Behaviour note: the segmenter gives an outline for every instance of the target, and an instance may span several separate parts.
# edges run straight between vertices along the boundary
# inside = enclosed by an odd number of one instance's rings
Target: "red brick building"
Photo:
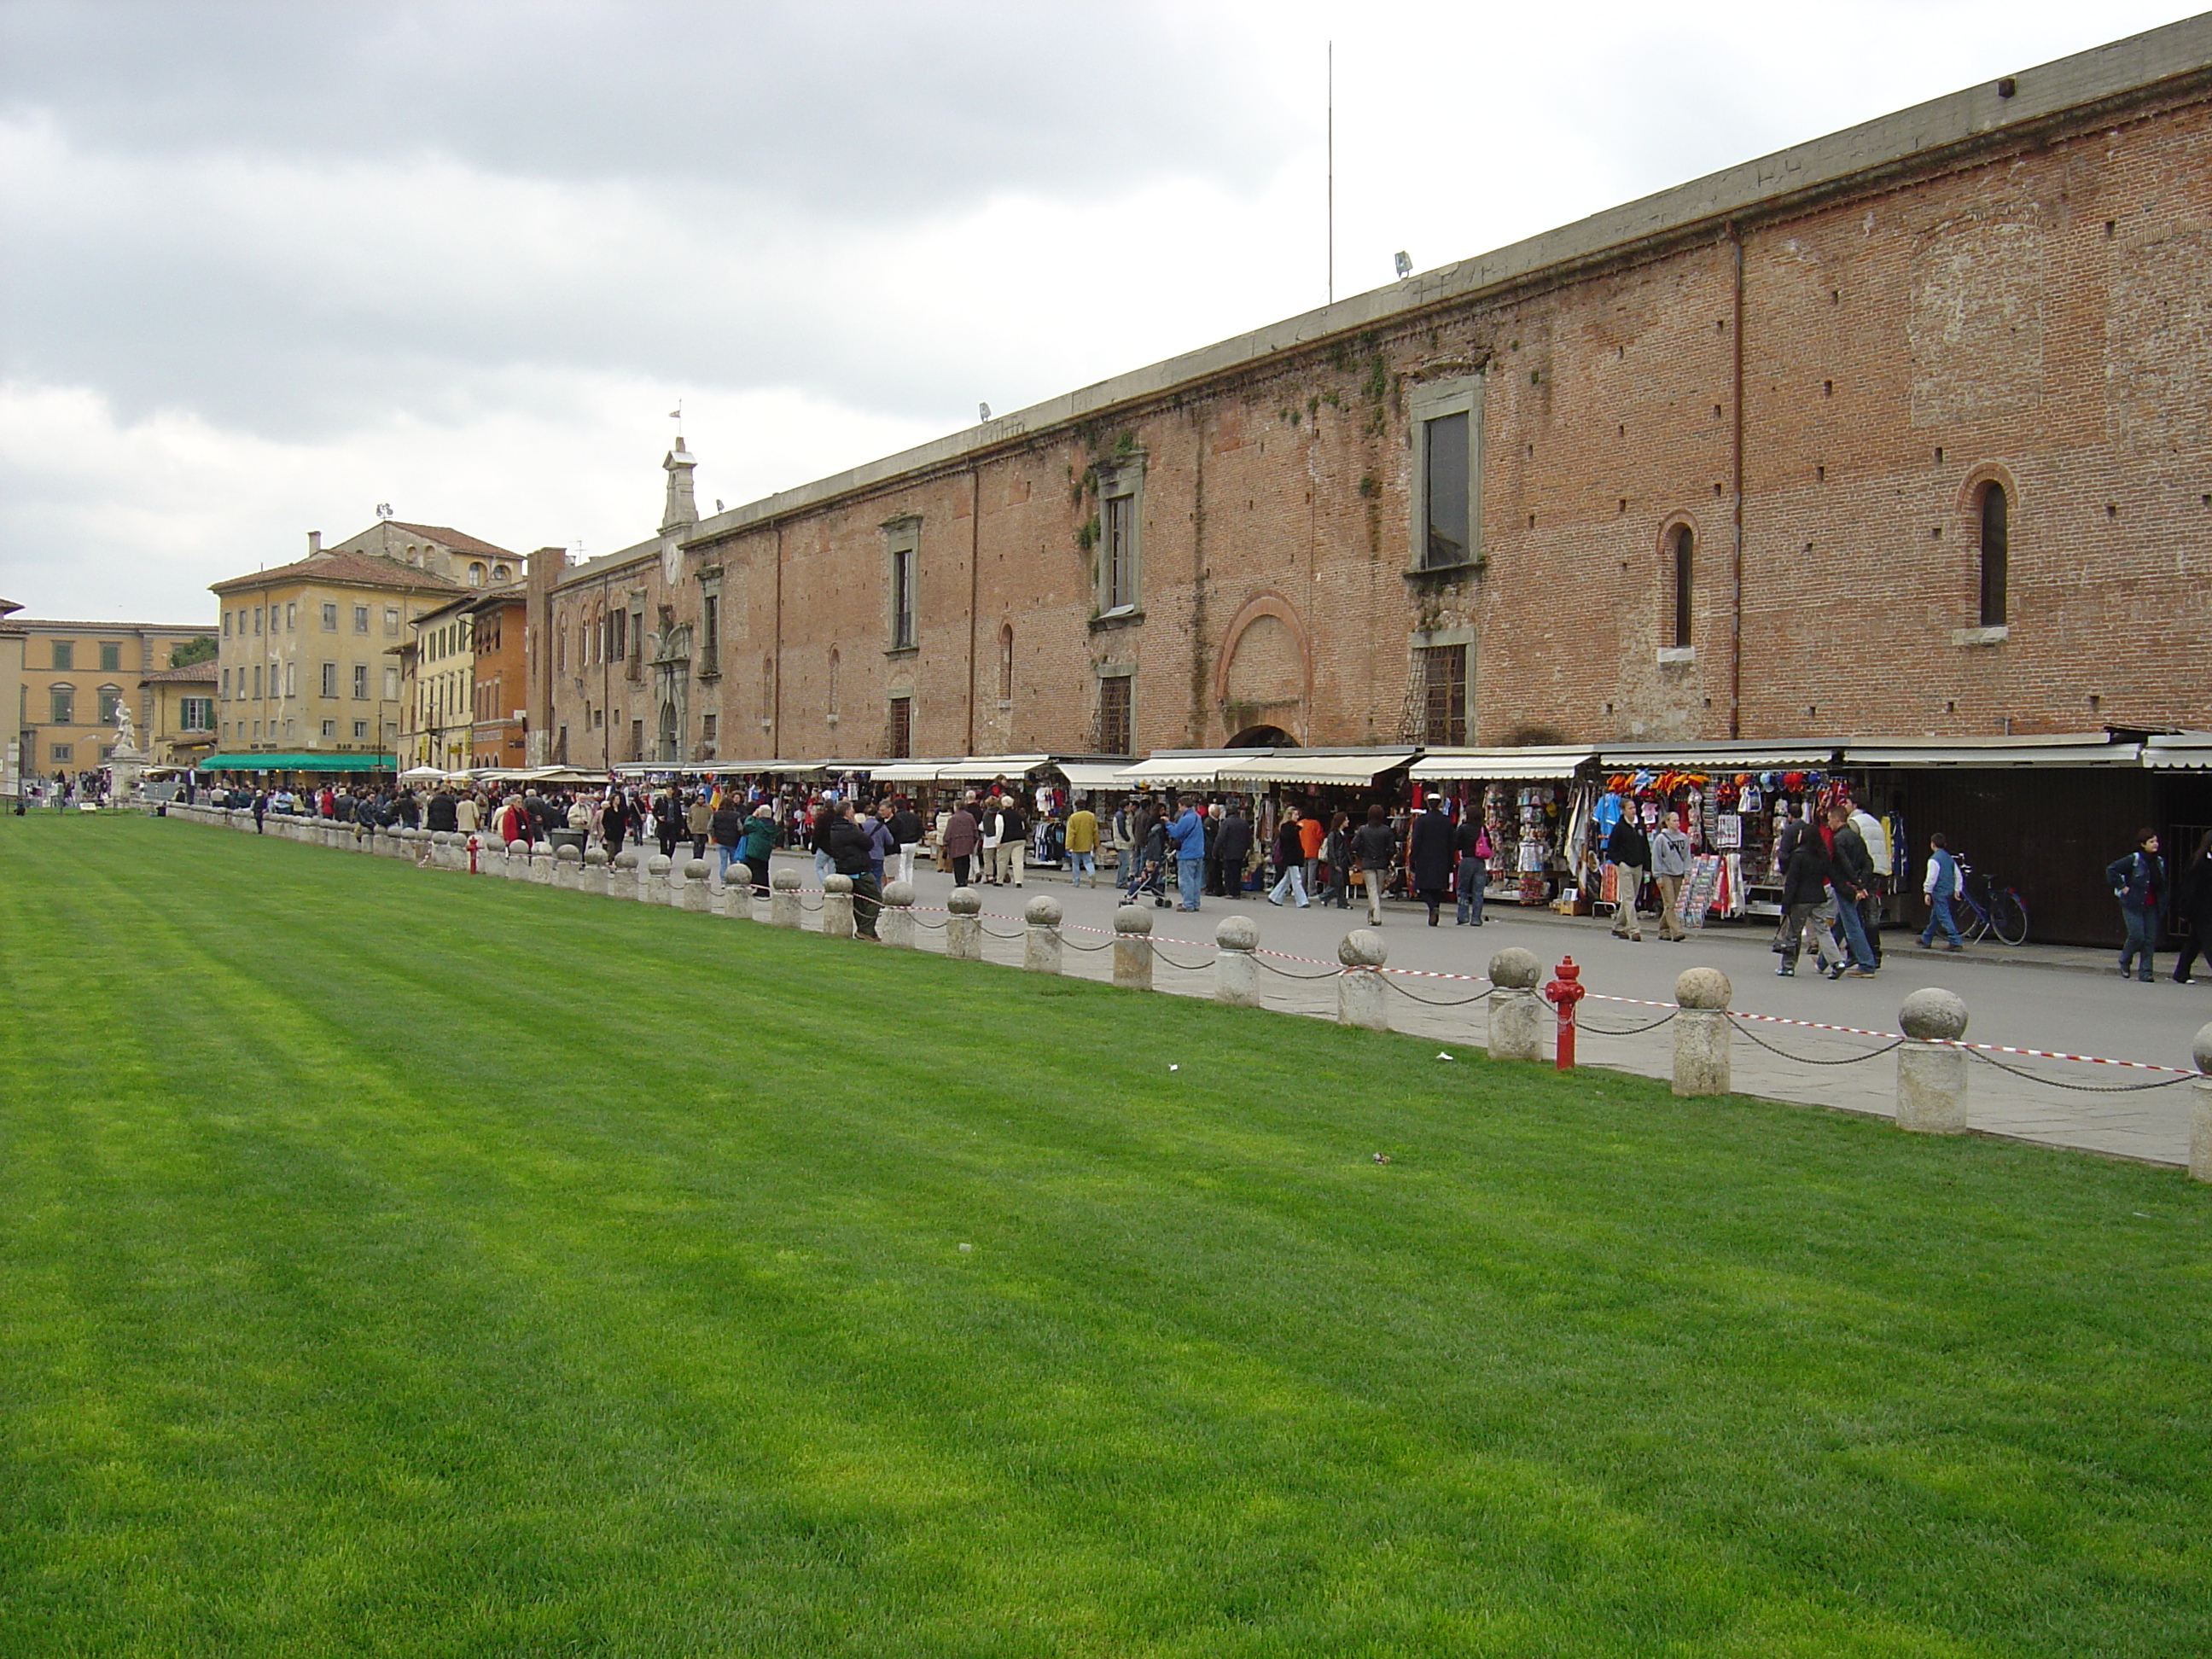
[[[1263,740],[1312,744],[1939,739],[2212,725],[2204,670],[2212,626],[2212,20],[2197,19],[1972,88],[736,509],[698,519],[679,439],[661,536],[586,565],[532,560],[532,710],[552,759],[741,763],[781,757],[1146,750]],[[2141,779],[2101,796],[2111,811],[2156,805]]]

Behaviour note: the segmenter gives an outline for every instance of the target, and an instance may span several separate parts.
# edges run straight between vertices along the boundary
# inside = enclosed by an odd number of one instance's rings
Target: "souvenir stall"
[[[1679,920],[1685,927],[1700,927],[1711,918],[1736,919],[1780,915],[1781,873],[1775,866],[1774,851],[1784,813],[1800,817],[1848,788],[1832,768],[1832,750],[1825,745],[1784,749],[1745,743],[1699,745],[1618,747],[1605,750],[1602,791],[1594,809],[1586,854],[1595,883],[1602,870],[1603,845],[1611,825],[1632,812],[1648,836],[1664,815],[1671,816],[1692,842],[1692,869],[1683,883]],[[1610,907],[1617,896],[1606,891],[1599,902]]]
[[[1463,810],[1474,810],[1478,799],[1492,848],[1485,902],[1540,906],[1556,902],[1575,908],[1584,903],[1576,878],[1573,854],[1592,793],[1585,771],[1596,755],[1589,746],[1545,746],[1510,749],[1431,750],[1413,763],[1409,775],[1417,789],[1442,788],[1459,800]]]

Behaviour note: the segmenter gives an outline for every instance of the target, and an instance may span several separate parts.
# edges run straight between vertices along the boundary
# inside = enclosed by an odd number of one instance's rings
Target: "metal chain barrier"
[[[1800,1064],[1822,1066],[1835,1066],[1853,1064],[1879,1057],[1900,1047],[1908,1040],[1899,1036],[1881,1048],[1863,1054],[1838,1058],[1818,1058],[1799,1055],[1766,1042],[1750,1026],[1742,1023],[1746,1017],[1731,1009],[1729,1014],[1738,1030],[1759,1046],[1778,1055]]]
[[[1212,967],[1212,963],[1188,963],[1178,961],[1165,953],[1161,948],[1162,941],[1154,941],[1153,952],[1156,960],[1179,969],[1191,972],[1204,971]],[[1182,941],[1170,941],[1177,944]]]
[[[2194,1073],[2184,1073],[2150,1082],[2109,1085],[2068,1083],[2002,1062],[1972,1045],[1954,1044],[1980,1061],[2009,1075],[2065,1091],[2098,1094],[2136,1093],[2169,1087],[2193,1080]]]
[[[1335,971],[1311,974],[1300,973],[1276,967],[1265,959],[1261,952],[1253,952],[1256,965],[1264,970],[1287,979],[1304,981],[1316,981],[1335,979],[1340,975]]]
[[[1483,1001],[1494,994],[1496,987],[1492,987],[1472,996],[1448,1000],[1431,999],[1416,994],[1385,973],[1382,975],[1385,984],[1407,1000],[1425,1006],[1437,1008],[1465,1006]]]
[[[1650,1032],[1670,1023],[1680,1010],[1674,1010],[1643,1025],[1623,1028],[1614,1028],[1591,1024],[1585,1016],[1578,1016],[1577,1023],[1580,1030],[1595,1034],[1613,1036],[1627,1036]]]

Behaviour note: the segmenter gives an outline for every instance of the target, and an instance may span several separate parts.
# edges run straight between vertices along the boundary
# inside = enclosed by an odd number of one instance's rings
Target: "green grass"
[[[2187,1655],[2212,1650],[2210,1193],[2174,1173],[2001,1142],[1908,1138],[1872,1121],[1740,1099],[1680,1103],[1644,1079],[1435,1061],[1436,1044],[866,947],[151,820],[68,817],[0,823],[0,1654]]]

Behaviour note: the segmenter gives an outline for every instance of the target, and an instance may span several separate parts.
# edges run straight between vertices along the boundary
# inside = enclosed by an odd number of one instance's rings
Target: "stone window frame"
[[[1096,716],[1094,726],[1101,754],[1135,754],[1134,740],[1137,729],[1134,685],[1137,672],[1134,663],[1103,663],[1094,669]],[[1116,679],[1126,684],[1127,745],[1118,750],[1107,746],[1105,728],[1105,684]]]
[[[702,569],[698,575],[701,595],[701,616],[696,659],[696,678],[703,682],[717,681],[720,677],[720,659],[723,649],[721,600],[722,597],[722,571],[720,566]]]
[[[337,602],[322,602],[320,605],[321,630],[327,633],[338,632],[338,607]]]
[[[1102,459],[1092,467],[1097,491],[1099,523],[1094,599],[1095,615],[1099,621],[1141,616],[1143,603],[1144,502],[1149,458],[1141,449]],[[1126,500],[1127,580],[1125,594],[1117,604],[1113,587],[1109,528],[1113,515],[1109,502]]]
[[[1662,602],[1659,615],[1661,644],[1656,648],[1656,660],[1662,665],[1685,665],[1695,661],[1697,565],[1705,543],[1701,526],[1692,513],[1676,510],[1661,520],[1655,551],[1660,572]],[[1690,538],[1689,634],[1686,641],[1680,626],[1683,620],[1680,586],[1680,539],[1685,533]]]
[[[51,718],[47,723],[58,726],[73,726],[78,723],[75,717],[75,700],[76,687],[69,684],[55,684],[49,686],[49,712]]]
[[[1420,693],[1424,732],[1426,728],[1427,652],[1457,647],[1463,652],[1459,721],[1464,743],[1475,728],[1476,678],[1478,660],[1477,629],[1470,624],[1426,630],[1414,630],[1407,635],[1407,684]]]
[[[1409,388],[1407,398],[1411,459],[1408,517],[1407,574],[1419,577],[1442,571],[1480,571],[1486,563],[1482,518],[1482,472],[1485,379],[1480,373],[1423,383]],[[1468,415],[1468,557],[1450,564],[1431,564],[1427,562],[1428,519],[1427,422],[1456,414]]]
[[[121,641],[102,641],[97,642],[97,650],[100,657],[99,672],[111,673],[122,672]]]
[[[902,656],[918,652],[920,633],[919,596],[920,535],[923,521],[919,514],[902,514],[883,521],[885,598],[884,634],[887,656]],[[906,592],[900,592],[902,559]],[[902,615],[902,598],[907,602]]]

